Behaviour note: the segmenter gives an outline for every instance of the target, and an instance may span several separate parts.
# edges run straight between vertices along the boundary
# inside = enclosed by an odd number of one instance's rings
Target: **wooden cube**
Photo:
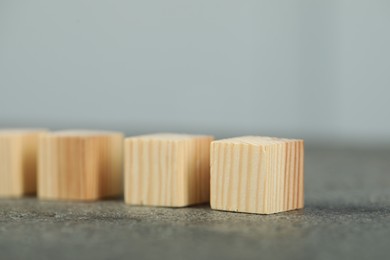
[[[36,129],[5,129],[0,131],[0,197],[20,197],[26,195],[32,195],[36,193],[37,158],[38,148],[38,142],[39,136],[43,134],[46,130]]]
[[[214,137],[209,136],[186,135],[176,134],[155,134],[126,138],[125,143],[125,202],[129,204],[138,205],[181,207],[209,201],[210,185],[210,170],[209,166],[210,144]]]
[[[251,136],[233,138],[215,141],[211,145],[211,208],[220,210],[264,214],[269,214],[302,208],[304,205],[304,144],[303,140],[288,139],[265,137]]]
[[[39,147],[38,196],[41,199],[76,200],[80,200],[85,201],[117,196],[122,194],[123,142],[123,134],[115,132],[75,130],[73,131],[62,131],[49,133],[41,137]]]

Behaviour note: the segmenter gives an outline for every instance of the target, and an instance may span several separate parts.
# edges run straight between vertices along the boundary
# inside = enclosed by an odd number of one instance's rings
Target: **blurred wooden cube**
[[[233,138],[215,141],[211,145],[211,205],[212,209],[262,214],[269,214],[302,208],[304,205],[304,144],[303,140],[288,139],[265,137],[251,136]]]
[[[41,199],[74,200],[81,200],[83,201],[94,200],[121,195],[123,190],[122,176],[123,160],[123,134],[115,132],[97,131],[74,130],[49,133],[41,137],[39,145],[38,196]]]
[[[187,135],[175,134],[156,134],[152,135],[148,135],[126,138],[125,143],[125,202],[129,204],[140,205],[178,207],[207,202],[209,201],[210,185],[210,168],[209,166],[210,144],[214,137],[208,136]]]
[[[46,130],[36,129],[5,129],[0,131],[0,197],[20,197],[26,195],[32,195],[36,193],[37,158],[38,148],[38,142],[39,136],[43,134]]]

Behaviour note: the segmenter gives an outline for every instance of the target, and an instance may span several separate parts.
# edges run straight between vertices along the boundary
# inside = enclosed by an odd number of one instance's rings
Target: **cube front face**
[[[117,196],[122,193],[122,158],[123,136],[117,132],[111,134],[91,136],[85,135],[46,135],[42,137],[40,141],[38,182],[38,196],[42,199],[75,200],[97,200],[103,198]]]
[[[125,142],[125,202],[134,205],[164,206],[173,207],[180,207],[209,201],[210,184],[209,177],[209,149],[212,138],[208,136],[156,135],[144,136],[127,138]]]
[[[22,140],[16,136],[8,137],[0,136],[0,155],[1,160],[0,165],[0,197],[19,197],[24,195],[23,188],[23,165]]]
[[[39,136],[43,134],[44,131],[15,130],[13,131],[0,131],[0,197],[20,197],[22,196],[36,193],[37,158],[38,148],[38,142]]]
[[[304,203],[303,189],[304,179],[304,149],[302,140],[277,139],[273,138],[249,137],[235,138],[217,141],[212,143],[211,148],[211,206],[213,209],[251,213],[268,214],[302,208]]]

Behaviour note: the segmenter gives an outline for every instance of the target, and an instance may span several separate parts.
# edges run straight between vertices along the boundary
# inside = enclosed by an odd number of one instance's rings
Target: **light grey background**
[[[28,1],[0,0],[0,127],[27,126],[43,126],[56,129],[73,127],[123,130],[130,134],[160,131],[174,131],[215,134],[220,137],[233,135],[260,134],[305,138],[311,142],[319,142],[368,145],[390,144],[389,96],[390,90],[390,1],[382,0],[361,1],[353,0],[316,1],[310,0],[250,1],[217,0],[89,1],[71,0],[63,1]]]

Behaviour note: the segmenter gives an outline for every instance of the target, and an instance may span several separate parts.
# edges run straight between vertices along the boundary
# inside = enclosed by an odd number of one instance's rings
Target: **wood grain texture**
[[[36,193],[37,165],[38,142],[39,136],[43,134],[46,130],[36,129],[5,129],[0,131],[0,197],[20,197],[26,195],[32,195]]]
[[[209,201],[210,187],[210,170],[209,166],[210,158],[210,144],[214,137],[209,136],[183,135],[177,134],[155,134],[126,138],[125,143],[125,202],[129,204],[138,205],[181,207]]]
[[[212,209],[250,213],[269,214],[302,208],[304,204],[304,140],[251,136],[233,138],[215,141],[211,145],[211,196],[210,200]]]
[[[122,194],[123,188],[122,167],[123,169],[123,134],[115,132],[93,131],[65,131],[49,133],[41,137],[39,145],[38,176],[38,198],[43,199],[74,200],[97,200],[102,198],[113,197]]]

